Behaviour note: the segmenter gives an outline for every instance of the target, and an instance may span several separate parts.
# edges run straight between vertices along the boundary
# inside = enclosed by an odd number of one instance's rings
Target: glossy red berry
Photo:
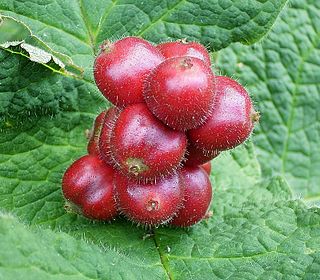
[[[144,95],[146,103],[154,115],[166,124],[174,129],[183,131],[200,126],[208,117],[212,108],[214,93],[214,76],[209,66],[199,59],[194,57],[177,57],[168,59],[162,63],[150,74],[146,83]]]
[[[111,107],[107,112],[103,121],[103,123],[101,129],[100,136],[99,134],[98,147],[100,156],[106,163],[110,164],[114,164],[113,158],[111,152],[110,143],[111,133],[114,126],[117,118],[120,112],[121,111],[117,108],[115,107]]]
[[[206,163],[201,165],[200,167],[201,167],[205,170],[208,175],[212,174],[211,173],[211,162],[210,161]]]
[[[181,183],[179,175],[175,173],[170,176],[149,184],[147,183],[141,184],[129,181],[127,177],[119,173],[115,176],[115,181],[116,196],[120,211],[131,220],[138,223],[148,225],[156,225],[163,224],[170,220],[177,211],[181,205],[184,192],[184,185]]]
[[[210,151],[206,151],[202,149],[191,143],[189,143],[187,147],[186,158],[186,160],[185,165],[190,166],[194,166],[201,165],[217,157],[220,153],[220,152],[216,150]]]
[[[237,82],[230,78],[221,76],[216,76],[216,92],[214,100],[214,107],[210,116],[203,126],[188,131],[190,141],[199,148],[203,149],[207,151],[222,150],[233,148],[242,143],[248,138],[259,116],[253,107],[252,102],[246,90]]]
[[[121,107],[136,103],[143,102],[143,97],[142,93],[144,80],[151,71],[165,59],[155,46],[144,40],[136,37],[127,37],[115,42],[106,41],[101,47],[101,52],[97,57],[94,64],[94,75],[97,86],[107,99],[114,104]]]
[[[184,182],[185,188],[183,205],[171,222],[172,225],[180,227],[185,227],[190,226],[198,222],[204,218],[206,214],[210,204],[212,197],[212,189],[209,177],[205,170],[200,167],[186,167],[181,170],[181,178]]]
[[[179,41],[171,42],[167,42],[157,45],[157,47],[164,57],[167,58],[186,56],[189,56],[198,58],[204,61],[207,65],[211,65],[210,56],[206,48],[202,45],[196,42],[188,42],[185,40],[177,40]]]
[[[113,184],[114,172],[113,168],[105,164],[105,163],[95,156],[90,155],[86,155],[77,160],[68,168],[63,177],[62,184],[62,190],[66,199],[77,206],[81,211],[83,215],[91,219],[104,220],[109,220],[113,218],[117,215],[116,204],[115,204]]]
[[[88,143],[87,148],[87,150],[88,154],[95,155],[99,157],[100,155],[99,146],[99,142],[100,134],[101,130],[107,110],[102,112],[96,117],[93,127],[93,128],[91,132],[91,136]]]
[[[120,114],[112,131],[110,145],[113,158],[121,172],[136,179],[149,179],[166,175],[176,169],[182,161],[185,153],[187,142],[185,134],[181,132],[173,130],[166,126],[154,116],[149,110],[146,105],[141,103],[132,105],[125,108]]]

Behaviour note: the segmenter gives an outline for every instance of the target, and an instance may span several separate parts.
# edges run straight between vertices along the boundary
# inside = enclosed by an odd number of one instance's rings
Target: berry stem
[[[110,53],[112,49],[113,43],[109,40],[105,40],[107,41],[104,41],[102,45],[100,47],[101,51],[102,51],[106,53]]]
[[[77,214],[81,215],[82,213],[81,208],[79,207],[75,204],[70,201],[66,200],[65,203],[64,208],[67,213]]]

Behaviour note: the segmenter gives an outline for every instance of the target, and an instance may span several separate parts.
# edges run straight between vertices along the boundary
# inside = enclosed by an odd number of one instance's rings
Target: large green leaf
[[[9,16],[0,15],[0,47],[14,53],[18,53],[28,58],[32,61],[42,64],[53,71],[75,76],[81,73],[82,69],[73,64],[71,58],[50,48],[47,44],[33,34],[27,25]]]
[[[0,72],[0,77],[1,81],[0,88],[0,118],[4,118],[9,121],[5,125],[9,126],[12,125],[10,119],[23,119],[42,115],[50,115],[58,113],[66,103],[68,99],[68,107],[72,107],[72,100],[77,100],[77,95],[71,93],[72,89],[68,88],[72,82],[76,88],[77,83],[70,81],[62,80],[60,75],[53,74],[51,69],[46,67],[38,67],[40,65],[22,57],[0,49],[0,61],[1,65]],[[66,89],[69,93],[67,96],[65,93]],[[5,124],[1,123],[0,128]]]
[[[89,77],[92,69],[92,57],[101,43],[107,38],[116,39],[126,35],[139,35],[155,42],[163,40],[182,38],[196,39],[216,50],[223,48],[234,42],[242,42],[248,44],[255,42],[268,32],[287,0],[272,0],[260,1],[256,0],[242,1],[196,0],[190,1],[180,0],[168,1],[150,0],[146,1],[134,0],[101,0],[97,1],[85,0],[51,0],[44,2],[40,0],[25,1],[9,0],[1,0],[0,5],[0,14],[10,16],[24,23],[34,35],[56,51],[71,57],[75,64],[85,69]]]
[[[274,29],[261,44],[250,47],[243,47],[239,43],[219,53],[218,64],[223,73],[236,76],[247,86],[262,115],[261,122],[254,136],[254,141],[257,145],[258,156],[264,175],[283,174],[294,189],[297,196],[302,197],[311,203],[319,200],[320,196],[320,113],[319,109],[320,101],[320,1],[314,1],[292,1],[291,6],[283,15]]]
[[[6,34],[23,41],[51,55],[51,61],[35,63],[22,45],[3,46],[0,54],[0,182],[0,279],[227,279],[316,279],[320,273],[320,214],[318,208],[307,208],[302,201],[294,199],[287,181],[292,182],[287,172],[282,173],[286,178],[279,176],[268,178],[261,177],[260,164],[256,158],[254,146],[249,142],[233,151],[224,153],[213,161],[212,179],[214,198],[211,208],[213,217],[189,229],[159,228],[152,232],[136,226],[120,218],[111,223],[97,223],[63,211],[64,202],[61,191],[61,179],[64,171],[72,161],[86,152],[85,130],[90,127],[95,116],[108,105],[98,92],[92,81],[92,64],[98,44],[105,38],[118,38],[123,35],[140,34],[153,41],[181,37],[195,38],[215,49],[227,46],[232,42],[251,43],[262,37],[272,24],[286,1],[133,1],[0,1],[0,11],[13,19],[1,21],[26,31]],[[262,92],[268,83],[254,78],[268,68],[259,55],[267,44],[273,44],[294,22],[304,30],[309,30],[309,25],[299,25],[300,14],[295,7],[302,2],[288,8],[272,33],[254,50],[239,43],[225,50],[219,58],[219,65],[230,75],[237,71],[237,56],[243,60],[239,66],[248,67],[241,55],[246,54],[258,61],[255,71],[248,71],[247,82],[253,92]],[[85,70],[84,75],[70,73],[54,61],[53,56],[58,58],[67,66],[74,67],[70,59]],[[265,111],[269,100],[260,97],[259,106],[262,113],[261,127],[272,120],[272,115]],[[271,145],[277,145],[276,138],[260,131],[253,138],[259,142],[262,136],[270,137]],[[263,162],[259,145],[258,155],[263,167],[263,174],[270,175],[266,167],[274,162]],[[313,15],[319,11],[314,2],[304,8]],[[282,63],[275,45],[274,62]],[[311,42],[316,35],[300,30],[301,36],[308,34]],[[315,142],[318,136],[311,135],[310,140]],[[286,113],[291,104],[281,110]],[[311,60],[317,64],[317,55]],[[282,85],[292,85],[286,80]],[[311,117],[311,110],[304,115]],[[314,31],[317,26],[314,18]]]
[[[214,161],[212,178],[215,195],[212,207],[214,217],[188,230],[162,229],[155,230],[155,235],[145,239],[149,233],[121,219],[111,224],[94,223],[64,212],[60,186],[62,173],[75,156],[84,152],[85,136],[76,138],[91,122],[88,113],[78,113],[70,111],[49,120],[41,117],[33,130],[26,126],[25,131],[6,131],[6,140],[1,146],[5,159],[0,165],[2,186],[0,197],[0,206],[8,212],[14,213],[23,222],[29,224],[29,228],[19,224],[10,217],[3,216],[0,223],[1,243],[0,261],[2,265],[0,271],[5,278],[16,279],[23,273],[24,279],[40,279],[44,277],[55,279],[119,279],[142,279],[147,275],[148,279],[199,279],[237,277],[250,277],[254,279],[265,276],[278,276],[287,271],[295,277],[301,276],[305,273],[312,278],[318,273],[319,258],[320,216],[317,209],[308,209],[300,202],[290,201],[291,195],[289,187],[282,178],[275,178],[270,181],[261,182],[259,166],[253,154],[252,145],[240,148],[231,153],[226,153]],[[20,149],[10,154],[9,142],[16,144]],[[86,92],[79,89],[78,94],[85,99]],[[68,128],[63,124],[68,119]],[[43,230],[48,227],[52,230]],[[9,233],[13,227],[14,232]]]
[[[94,244],[84,236],[80,239],[65,233],[25,227],[10,216],[1,215],[0,222],[0,244],[2,249],[0,253],[1,263],[0,276],[5,279],[169,279],[246,279],[318,279],[320,261],[319,248],[319,209],[312,212],[296,202],[277,202],[271,207],[267,206],[268,211],[263,207],[245,206],[237,213],[224,215],[224,219],[217,217],[207,225],[203,225],[190,231],[159,230],[154,238],[162,257],[161,261],[156,259],[149,263],[150,256],[144,255],[143,259],[139,259],[130,250],[122,251],[116,248],[107,246],[101,243]],[[157,249],[152,250],[153,240],[139,240],[139,244],[145,243],[144,254],[155,254]],[[102,231],[106,240],[109,236],[109,232],[100,227],[98,234]],[[131,239],[125,242],[137,243],[137,239],[130,234]],[[166,271],[162,267],[163,263]]]
[[[0,214],[0,241],[1,251],[0,255],[1,259],[0,279],[30,279],[37,280],[50,279],[73,280],[90,279],[150,279],[149,275],[153,275],[153,279],[165,279],[165,273],[162,268],[161,262],[155,258],[153,262],[149,262],[130,255],[130,252],[124,251],[120,251],[116,248],[106,247],[100,244],[95,244],[85,239],[76,239],[69,235],[61,232],[54,232],[50,230],[36,229],[32,229],[28,228],[9,215]],[[143,241],[145,244],[145,252],[155,254],[148,248],[153,246],[152,241]]]
[[[161,252],[173,279],[315,279],[319,276],[320,255],[319,250],[320,222],[319,209],[307,209],[299,201],[283,201],[289,197],[288,188],[281,179],[274,178],[265,188],[257,185],[250,190],[238,191],[231,190],[225,193],[218,193],[213,207],[214,217],[206,224],[202,224],[190,230],[182,230],[175,232],[163,228],[157,232],[155,237],[160,247]]]

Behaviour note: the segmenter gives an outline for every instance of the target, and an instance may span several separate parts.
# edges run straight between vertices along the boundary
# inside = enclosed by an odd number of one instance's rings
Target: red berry
[[[88,154],[99,156],[100,154],[99,149],[99,145],[98,147],[100,135],[101,130],[107,110],[102,112],[96,117],[96,118],[94,123],[92,133],[88,143],[87,148]]]
[[[146,83],[144,92],[145,100],[152,113],[169,126],[175,129],[183,131],[200,126],[206,119],[210,113],[212,106],[214,94],[214,76],[209,66],[199,59],[194,57],[177,57],[168,59],[159,65],[149,76]]]
[[[146,105],[141,103],[132,105],[125,108],[120,114],[112,131],[111,140],[110,145],[113,157],[119,168],[123,173],[137,179],[149,179],[168,174],[178,167],[183,158],[186,149],[187,141],[185,134],[181,132],[173,130],[166,126],[154,116],[148,109]]]
[[[214,107],[210,116],[204,125],[198,128],[189,131],[189,138],[192,143],[198,147],[207,151],[222,150],[233,148],[246,140],[250,134],[254,126],[254,122],[258,120],[258,113],[254,110],[251,99],[245,89],[238,83],[230,78],[221,76],[216,76],[216,92],[214,100]]]
[[[120,112],[121,111],[117,108],[115,107],[111,107],[107,112],[104,119],[99,137],[99,141],[98,145],[100,156],[105,162],[109,164],[113,164],[114,163],[113,158],[111,153],[110,142],[111,134],[117,118]]]
[[[62,188],[63,193],[66,199],[73,203],[82,210],[83,215],[89,218],[101,220],[109,220],[116,216],[117,212],[114,197],[113,183],[114,171],[113,169],[95,156],[90,155],[86,155],[77,160],[68,168],[63,177]]]
[[[94,66],[94,75],[97,86],[108,100],[117,106],[123,107],[135,103],[144,102],[142,93],[143,87],[143,83],[148,74],[159,64],[165,59],[155,47],[145,40],[135,37],[127,37],[115,42],[106,41],[101,47],[102,51],[96,58]]]
[[[149,183],[141,184],[129,181],[127,177],[121,174],[116,174],[115,181],[116,196],[120,211],[131,220],[141,224],[152,225],[156,225],[163,224],[170,220],[177,211],[181,205],[183,196],[184,187],[181,183],[179,175],[175,173],[170,176],[157,181],[154,183]]]
[[[219,155],[221,153],[220,152],[216,150],[210,151],[206,151],[202,149],[191,143],[189,143],[187,148],[186,159],[185,165],[190,166],[194,166],[201,165],[213,159]]]
[[[186,167],[181,170],[181,178],[184,182],[185,188],[183,205],[176,215],[176,216],[171,222],[172,225],[181,227],[185,227],[190,226],[198,222],[205,217],[207,211],[209,207],[212,197],[212,189],[209,177],[205,170],[200,167]]]
[[[185,40],[177,40],[179,41],[171,42],[167,42],[159,44],[157,47],[165,58],[179,57],[184,56],[189,56],[198,58],[204,61],[207,65],[211,65],[210,58],[210,56],[206,48],[202,45],[196,42],[188,42]]]
[[[210,161],[206,163],[201,165],[200,167],[201,167],[205,170],[208,175],[212,174],[211,173],[211,162]]]

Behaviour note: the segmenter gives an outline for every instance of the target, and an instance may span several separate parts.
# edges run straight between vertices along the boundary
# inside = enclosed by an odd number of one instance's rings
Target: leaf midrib
[[[162,266],[165,271],[167,276],[169,280],[174,280],[172,273],[170,270],[170,268],[166,254],[163,253],[160,246],[160,242],[157,238],[156,234],[156,230],[154,230],[152,237],[152,238],[154,242],[155,247],[159,255],[159,256],[161,263]]]

